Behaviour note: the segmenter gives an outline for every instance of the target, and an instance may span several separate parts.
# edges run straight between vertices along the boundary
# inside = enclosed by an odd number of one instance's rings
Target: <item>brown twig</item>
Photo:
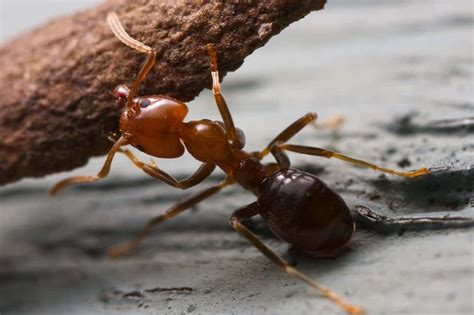
[[[117,84],[130,82],[143,62],[143,56],[122,44],[112,35],[105,22],[106,14],[112,10],[118,13],[128,32],[141,41],[158,50],[158,62],[152,74],[145,83],[141,93],[170,95],[185,101],[191,100],[203,89],[210,86],[209,67],[205,44],[215,43],[219,52],[221,74],[235,70],[243,63],[243,59],[292,22],[297,20],[314,10],[322,9],[326,0],[280,0],[258,1],[192,1],[147,0],[141,1],[114,0],[75,15],[53,21],[4,45],[0,50],[0,185],[12,182],[25,177],[36,177],[81,166],[92,156],[104,154],[112,145],[107,139],[110,132],[117,130],[122,104],[113,101],[111,91]]]

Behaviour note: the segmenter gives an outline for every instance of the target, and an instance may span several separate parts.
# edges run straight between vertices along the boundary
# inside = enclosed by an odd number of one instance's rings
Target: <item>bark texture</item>
[[[121,0],[108,2],[78,14],[53,21],[4,45],[0,50],[0,151],[0,185],[10,183],[25,177],[37,177],[56,172],[68,170],[85,164],[89,157],[104,154],[112,145],[107,139],[110,132],[117,130],[118,120],[123,104],[115,102],[111,92],[116,85],[131,82],[141,66],[144,56],[120,43],[112,34],[105,22],[106,13],[114,10],[118,13],[126,29],[131,35],[158,50],[158,61],[152,73],[143,85],[141,94],[158,94],[169,95],[185,101],[193,99],[203,89],[211,85],[206,44],[211,42],[216,44],[219,54],[219,67],[223,77],[227,72],[236,70],[247,56],[292,22],[302,18],[311,11],[323,8],[325,0],[286,0],[226,2],[222,1],[188,1],[154,0],[133,1]]]

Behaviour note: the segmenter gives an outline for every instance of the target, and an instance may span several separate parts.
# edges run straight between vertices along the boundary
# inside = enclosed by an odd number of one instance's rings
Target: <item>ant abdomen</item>
[[[290,244],[309,252],[328,252],[342,246],[348,242],[353,234],[355,225],[348,207],[340,196],[314,175],[294,169],[285,169],[277,172],[265,180],[260,189],[258,200],[258,206],[261,217],[265,220],[272,232]]]

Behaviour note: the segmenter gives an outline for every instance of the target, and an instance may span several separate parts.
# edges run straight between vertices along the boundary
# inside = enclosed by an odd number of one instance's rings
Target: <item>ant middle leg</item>
[[[242,221],[258,214],[259,213],[257,203],[255,202],[237,210],[232,214],[229,221],[232,228],[242,236],[252,243],[260,252],[273,262],[283,269],[284,272],[303,281],[310,286],[338,305],[350,314],[362,314],[363,312],[361,308],[356,306],[351,305],[346,302],[340,297],[330,290],[321,286],[306,275],[293,267],[290,264],[264,244],[261,240],[241,223]]]
[[[229,139],[234,146],[235,147],[240,149],[243,148],[244,144],[235,127],[232,116],[229,110],[225,100],[221,93],[219,79],[219,75],[217,63],[217,54],[215,46],[212,43],[207,45],[210,62],[212,79],[213,83],[213,88],[212,88],[215,101],[217,105],[222,118],[226,129],[229,135]]]
[[[109,248],[108,253],[107,251],[108,256],[115,258],[126,254],[136,249],[140,244],[151,232],[156,226],[174,217],[184,211],[189,209],[197,204],[221,191],[225,187],[235,183],[232,178],[228,177],[228,178],[216,185],[210,187],[177,203],[166,211],[163,215],[160,215],[149,220],[141,231],[135,238],[125,243],[116,245]]]
[[[110,171],[111,164],[115,155],[120,149],[120,147],[128,144],[128,139],[123,136],[117,140],[109,152],[102,168],[95,176],[79,176],[67,178],[60,181],[53,185],[49,191],[49,194],[52,196],[56,195],[59,191],[67,186],[74,184],[83,183],[89,183],[94,182],[106,177]]]
[[[154,163],[150,164],[145,163],[141,161],[129,150],[125,149],[121,149],[120,152],[125,154],[135,165],[149,175],[173,187],[181,189],[186,189],[194,186],[200,183],[205,179],[211,175],[215,168],[215,164],[207,163],[202,163],[201,165],[195,173],[189,177],[183,180],[177,180],[176,178],[157,167]]]
[[[297,153],[310,155],[323,157],[328,158],[334,158],[363,167],[368,168],[382,172],[403,177],[414,178],[430,173],[428,169],[424,167],[417,170],[407,172],[399,171],[382,167],[368,162],[350,157],[336,152],[321,148],[298,145],[288,144],[284,143],[276,144],[276,151],[288,151]]]

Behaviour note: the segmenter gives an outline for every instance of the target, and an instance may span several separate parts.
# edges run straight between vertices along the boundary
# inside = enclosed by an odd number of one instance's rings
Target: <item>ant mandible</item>
[[[355,230],[355,224],[345,201],[316,176],[290,167],[290,161],[284,151],[337,159],[390,174],[413,178],[429,173],[425,167],[411,172],[402,172],[388,169],[321,148],[290,144],[286,143],[302,129],[316,120],[316,113],[308,113],[297,120],[275,137],[262,151],[250,153],[243,150],[245,139],[243,132],[235,126],[230,112],[220,90],[216,48],[212,43],[207,45],[213,84],[212,91],[223,122],[206,120],[183,122],[189,108],[182,102],[167,96],[157,95],[138,97],[137,93],[141,84],[155,63],[157,52],[148,46],[130,37],[124,29],[116,13],[110,13],[107,18],[108,25],[119,40],[128,46],[147,55],[146,60],[131,88],[121,85],[114,90],[118,98],[126,101],[126,108],[120,118],[121,136],[112,147],[102,168],[96,176],[81,176],[64,179],[53,186],[49,192],[53,195],[66,186],[79,183],[94,182],[107,176],[114,156],[118,152],[124,153],[135,165],[146,173],[176,188],[187,189],[200,183],[212,173],[217,165],[227,174],[225,180],[177,203],[161,215],[151,219],[134,240],[109,248],[108,255],[112,257],[120,256],[133,250],[139,245],[155,226],[178,215],[229,186],[236,183],[255,194],[258,200],[235,211],[230,218],[230,225],[238,233],[252,243],[259,251],[289,274],[303,281],[337,304],[350,314],[362,314],[362,309],[346,302],[328,289],[322,287],[306,275],[288,264],[285,260],[265,245],[241,221],[259,214],[273,233],[294,246],[308,252],[323,253],[336,250],[347,243]],[[191,177],[179,181],[155,165],[142,162],[122,146],[130,145],[149,155],[160,158],[177,158],[184,154],[185,149],[202,164]],[[273,155],[277,163],[262,164],[261,160],[269,154]]]

